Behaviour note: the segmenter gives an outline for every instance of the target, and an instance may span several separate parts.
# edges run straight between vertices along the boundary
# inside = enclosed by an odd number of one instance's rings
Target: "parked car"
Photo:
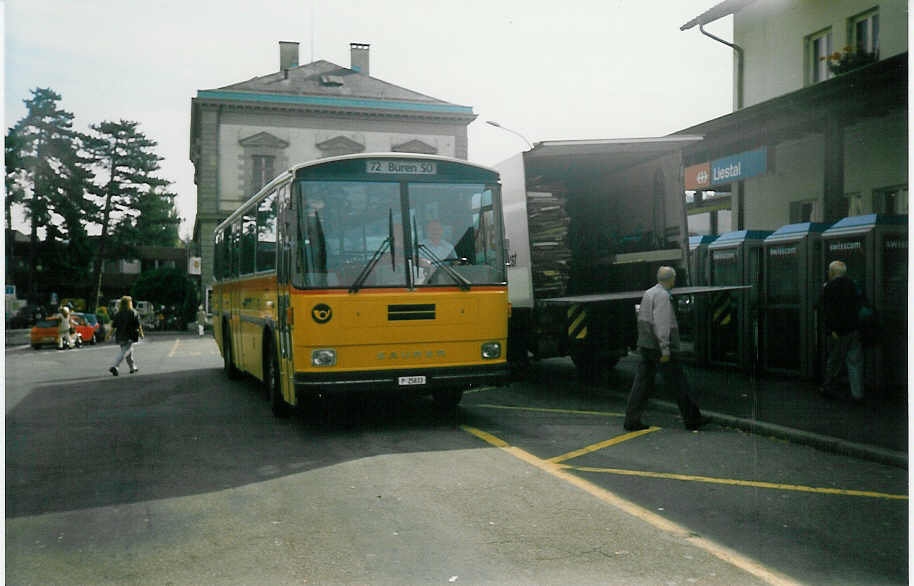
[[[30,341],[33,348],[37,350],[43,345],[53,344],[51,345],[57,345],[58,321],[59,318],[57,318],[39,320],[31,329],[30,336]]]
[[[81,318],[85,320],[86,324],[92,328],[92,333],[88,338],[83,336],[83,340],[88,342],[93,345],[99,342],[105,341],[105,333],[102,325],[95,314],[91,313],[74,313],[78,320]]]
[[[30,341],[33,348],[37,350],[44,345],[57,345],[58,326],[60,318],[58,315],[50,318],[38,321],[32,328],[30,334]],[[74,314],[76,323],[75,329],[76,331],[73,337],[73,343],[77,347],[81,346],[83,340],[92,342],[96,329],[90,326],[82,314]]]

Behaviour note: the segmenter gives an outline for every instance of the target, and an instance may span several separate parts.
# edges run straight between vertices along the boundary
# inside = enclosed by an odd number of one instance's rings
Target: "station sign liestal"
[[[721,158],[710,162],[706,162],[690,166],[684,169],[684,182],[686,190],[702,190],[763,174],[767,171],[767,147],[760,148]]]

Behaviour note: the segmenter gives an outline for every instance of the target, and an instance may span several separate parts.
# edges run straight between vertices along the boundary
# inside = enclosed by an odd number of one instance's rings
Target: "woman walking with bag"
[[[113,327],[116,340],[120,347],[120,352],[117,359],[108,371],[114,376],[118,376],[118,367],[125,358],[131,374],[138,372],[133,353],[133,346],[140,338],[144,336],[138,313],[133,308],[131,296],[123,296],[120,301],[119,309],[113,320]]]

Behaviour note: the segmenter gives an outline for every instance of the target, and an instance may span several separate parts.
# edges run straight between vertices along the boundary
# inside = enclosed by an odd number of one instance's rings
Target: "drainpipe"
[[[703,28],[703,24],[699,23],[699,29],[702,34],[712,39],[730,47],[736,52],[737,59],[736,86],[736,109],[739,110],[743,108],[743,86],[744,54],[743,50],[740,46],[720,38],[708,32]],[[744,182],[741,180],[737,182],[737,229],[742,230],[745,226],[745,197]]]
[[[730,47],[735,51],[737,56],[736,107],[737,110],[742,109],[743,105],[743,79],[744,59],[742,47],[718,37],[708,32],[703,28],[703,24],[699,24],[699,29],[702,34],[712,39]]]

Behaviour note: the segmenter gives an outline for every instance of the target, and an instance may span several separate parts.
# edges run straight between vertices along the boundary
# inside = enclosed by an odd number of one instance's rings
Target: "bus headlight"
[[[333,349],[324,349],[317,349],[312,351],[311,356],[313,366],[320,367],[336,366],[336,351]]]
[[[483,359],[495,359],[501,357],[501,344],[498,342],[488,342],[482,344],[481,349],[481,355]]]

